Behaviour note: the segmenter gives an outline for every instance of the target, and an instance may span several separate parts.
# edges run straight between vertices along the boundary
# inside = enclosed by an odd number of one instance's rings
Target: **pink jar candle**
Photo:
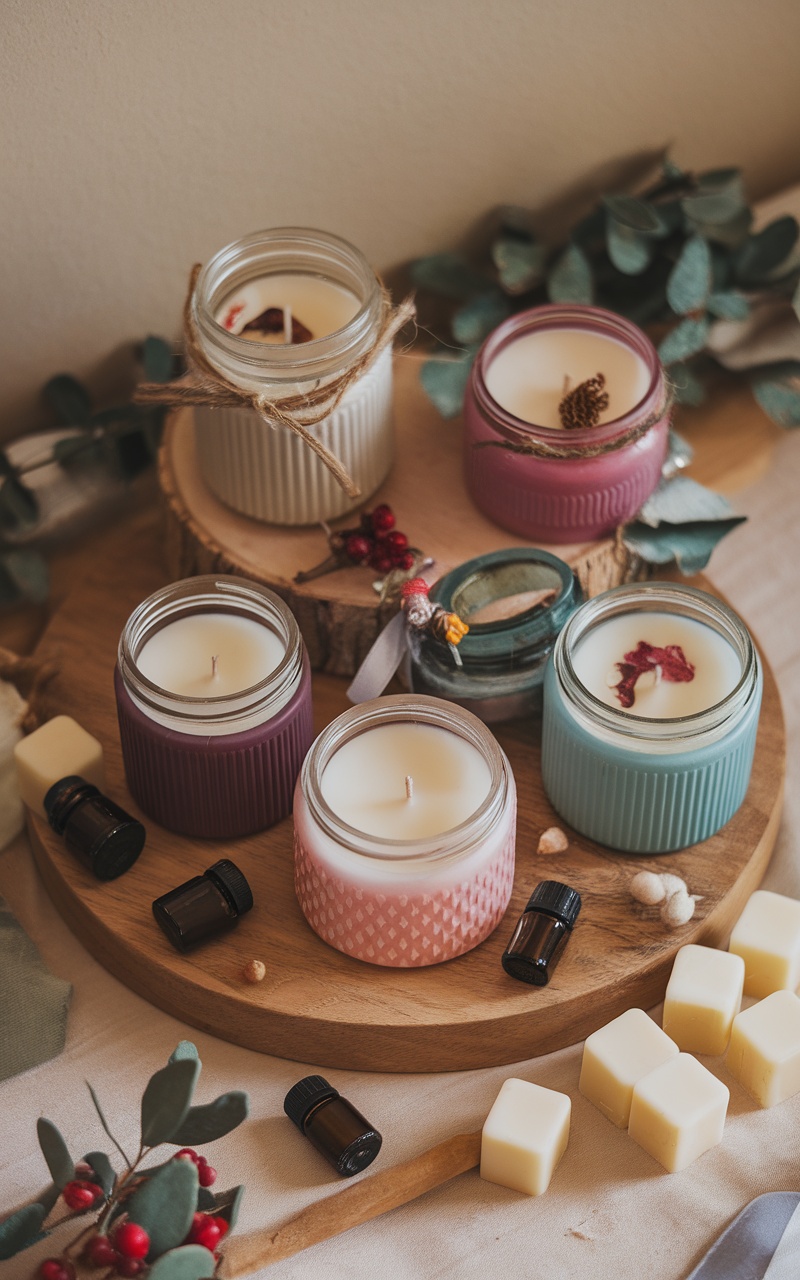
[[[207,575],[172,583],[142,602],[128,619],[119,643],[115,690],[124,766],[130,792],[143,811],[166,829],[185,835],[229,839],[259,831],[289,815],[295,781],[313,736],[310,667],[295,617],[277,595],[257,583],[227,575]]]
[[[537,542],[571,543],[604,537],[633,517],[659,482],[668,444],[669,404],[663,372],[656,351],[641,329],[619,316],[594,307],[557,304],[532,309],[508,319],[486,339],[475,360],[465,396],[464,440],[467,487],[478,509],[503,528]],[[566,393],[600,374],[603,378],[602,394],[609,399],[595,426],[563,427],[559,407]]]
[[[295,890],[306,920],[326,943],[357,959],[392,967],[418,967],[447,961],[475,947],[495,929],[505,912],[514,883],[516,792],[512,770],[495,739],[479,719],[455,704],[422,695],[399,695],[368,701],[342,714],[323,731],[306,758],[295,792]]]

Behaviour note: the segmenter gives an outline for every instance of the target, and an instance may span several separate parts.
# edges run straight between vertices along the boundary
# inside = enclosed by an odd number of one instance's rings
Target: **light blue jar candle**
[[[545,791],[554,808],[572,828],[600,843],[625,852],[659,853],[680,849],[710,837],[730,820],[744,800],[751,772],[762,692],[762,673],[755,647],[744,622],[728,607],[707,593],[677,583],[651,583],[618,587],[582,605],[561,631],[545,673],[542,752],[542,774]]]

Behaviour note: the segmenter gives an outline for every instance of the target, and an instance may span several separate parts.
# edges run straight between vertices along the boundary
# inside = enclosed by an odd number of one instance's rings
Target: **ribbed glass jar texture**
[[[376,337],[383,314],[380,283],[361,252],[347,242],[322,231],[300,228],[280,228],[252,234],[221,249],[206,265],[198,279],[191,306],[197,332],[206,357],[225,377],[240,387],[278,399],[317,387],[345,372],[368,351]],[[246,515],[281,525],[301,525],[338,517],[364,501],[380,485],[390,469],[393,454],[392,355],[388,346],[353,384],[333,412],[309,429],[343,464],[361,490],[360,499],[349,498],[315,454],[288,427],[268,425],[254,409],[201,406],[194,409],[198,461],[205,483],[226,505]],[[351,320],[336,332],[294,344],[268,345],[228,331],[217,320],[220,309],[235,290],[259,278],[281,274],[297,275],[331,282],[353,293],[358,308]]]
[[[706,593],[680,584],[652,583],[617,588],[583,604],[560,634],[545,674],[542,751],[542,774],[545,792],[558,813],[576,830],[602,844],[624,852],[652,854],[681,849],[710,837],[731,819],[745,799],[754,755],[763,681],[760,663],[747,627],[729,607]],[[605,705],[579,681],[572,662],[577,648],[603,622],[619,614],[671,613],[711,628],[731,646],[739,659],[741,674],[737,684],[723,700],[694,714],[668,719],[652,719]]]
[[[421,695],[395,695],[360,704],[334,720],[317,739],[305,760],[295,793],[295,890],[306,920],[325,942],[346,954],[371,963],[391,967],[421,967],[446,961],[472,949],[492,933],[504,915],[513,887],[515,857],[516,789],[510,765],[493,736],[478,719],[454,704]],[[483,756],[492,777],[488,794],[463,823],[427,839],[407,840],[382,839],[356,830],[335,814],[322,795],[321,780],[327,764],[344,744],[375,727],[407,723],[435,726],[462,737]]]
[[[464,407],[464,459],[467,487],[477,507],[499,526],[525,538],[546,543],[569,543],[606,536],[634,515],[657,486],[668,449],[669,413],[663,371],[656,352],[646,335],[628,320],[602,309],[578,305],[555,304],[527,310],[506,320],[486,339],[475,360],[466,391]],[[488,390],[486,377],[491,364],[503,350],[528,335],[558,329],[595,334],[624,345],[646,364],[650,382],[643,398],[625,415],[596,427],[564,429],[540,426],[520,419],[502,407]],[[533,452],[537,447],[574,450],[578,456],[546,457]],[[639,438],[625,440],[638,426],[650,424]]]
[[[457,702],[487,723],[497,723],[538,713],[541,709],[544,667],[559,632],[582,600],[581,588],[569,564],[537,548],[510,548],[474,558],[448,573],[433,586],[429,597],[467,622],[470,628],[457,647],[462,666],[457,666],[446,643],[424,633],[411,653],[411,677],[413,690]],[[547,603],[535,603],[490,621],[473,621],[491,608],[548,591],[556,593]]]
[[[131,794],[145,813],[168,830],[191,836],[233,838],[265,829],[290,813],[294,783],[313,736],[310,667],[295,618],[280,598],[261,585],[231,576],[207,575],[172,583],[142,602],[128,619],[119,643],[115,690],[125,772]],[[231,615],[252,620],[274,632],[286,650],[277,667],[255,686],[218,697],[189,697],[161,688],[139,670],[136,659],[149,639],[171,622],[203,613]]]

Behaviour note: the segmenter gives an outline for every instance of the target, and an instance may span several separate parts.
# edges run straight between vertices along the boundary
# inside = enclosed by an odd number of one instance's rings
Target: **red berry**
[[[210,1220],[216,1224],[220,1232],[220,1238],[222,1238],[229,1232],[229,1224],[227,1220],[220,1216],[214,1216]]]
[[[117,1259],[116,1251],[106,1236],[96,1235],[89,1240],[84,1251],[84,1256],[91,1265],[97,1267],[113,1265]]]
[[[381,545],[392,553],[405,551],[408,547],[408,538],[405,534],[398,530],[392,530],[385,535]]]
[[[415,557],[412,552],[406,551],[399,556],[396,563],[397,567],[405,571],[412,569],[415,562]]]
[[[217,1171],[209,1163],[202,1156],[198,1168],[198,1179],[201,1187],[207,1188],[213,1185],[217,1177]]]
[[[58,1258],[50,1258],[41,1263],[39,1269],[39,1275],[42,1280],[74,1280],[75,1272],[72,1265],[69,1261]]]
[[[348,536],[343,547],[347,556],[354,564],[360,564],[365,562],[368,558],[372,550],[373,545],[367,537],[359,533],[355,533]]]
[[[150,1239],[148,1233],[138,1224],[131,1222],[126,1222],[119,1226],[114,1234],[113,1242],[116,1249],[124,1258],[141,1259],[145,1257],[150,1247]]]
[[[193,1242],[201,1246],[206,1248],[213,1253],[218,1245],[221,1238],[221,1231],[212,1218],[208,1218],[206,1222],[194,1235]]]
[[[99,1199],[103,1197],[102,1188],[91,1182],[84,1180],[75,1180],[66,1184],[62,1193],[66,1206],[75,1211],[87,1210]]]
[[[391,558],[381,552],[376,552],[370,557],[369,564],[372,569],[381,574],[386,574],[392,569],[393,565]]]
[[[123,1257],[117,1257],[115,1267],[117,1274],[123,1277],[130,1278],[138,1276],[145,1268],[146,1264],[143,1259],[121,1256]]]
[[[173,1158],[176,1159],[187,1159],[192,1161],[197,1166],[202,1158],[193,1149],[183,1148],[176,1153]]]
[[[391,508],[388,504],[380,504],[372,511],[371,516],[372,526],[376,532],[385,533],[394,528],[396,521],[395,516]]]

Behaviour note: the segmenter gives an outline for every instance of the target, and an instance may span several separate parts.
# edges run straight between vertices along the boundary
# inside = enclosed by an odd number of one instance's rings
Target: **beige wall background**
[[[43,421],[37,389],[51,373],[66,369],[88,378],[100,397],[109,393],[130,343],[152,331],[176,338],[188,268],[233,238],[271,224],[317,225],[354,241],[381,270],[418,254],[457,244],[496,203],[546,205],[577,186],[607,184],[614,163],[672,142],[674,158],[688,166],[743,165],[754,198],[800,179],[798,142],[800,3],[789,0],[399,0],[0,0],[0,172],[3,284],[0,300],[0,431],[6,438]]]

